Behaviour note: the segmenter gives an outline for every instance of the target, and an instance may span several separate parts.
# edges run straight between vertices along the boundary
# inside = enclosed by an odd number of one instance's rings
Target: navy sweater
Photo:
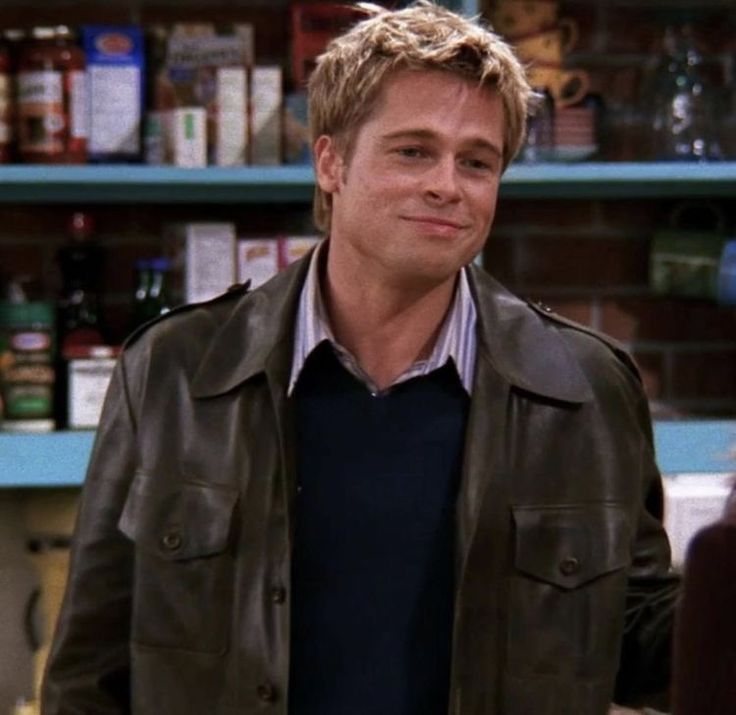
[[[459,484],[469,400],[452,365],[408,381],[377,397],[340,365],[331,347],[325,343],[311,354],[301,374],[294,395],[298,482],[292,580],[292,629],[289,704],[289,715],[447,715],[449,689],[454,585],[455,506]]]

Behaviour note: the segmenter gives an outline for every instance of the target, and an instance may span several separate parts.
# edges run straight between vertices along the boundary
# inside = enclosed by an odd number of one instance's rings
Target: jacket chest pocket
[[[233,560],[230,537],[237,490],[185,481],[166,489],[155,485],[155,478],[139,472],[134,481],[118,525],[120,530],[136,544],[136,562],[133,588],[132,641],[142,646],[212,653],[223,653],[228,645],[233,584]]]
[[[572,506],[518,506],[513,509],[515,528],[515,568],[511,579],[509,599],[508,672],[517,677],[558,676],[589,679],[610,678],[616,670],[624,616],[627,568],[630,563],[630,529],[625,507],[615,504],[585,504]]]

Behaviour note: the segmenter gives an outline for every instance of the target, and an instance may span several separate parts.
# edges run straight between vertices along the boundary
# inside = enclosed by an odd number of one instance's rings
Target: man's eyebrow
[[[411,129],[409,130],[400,130],[385,134],[380,138],[384,142],[404,139],[427,140],[431,140],[436,136],[432,131],[421,129]],[[499,158],[503,158],[503,153],[499,147],[483,138],[478,137],[470,140],[469,144],[475,148],[486,150],[496,154]]]

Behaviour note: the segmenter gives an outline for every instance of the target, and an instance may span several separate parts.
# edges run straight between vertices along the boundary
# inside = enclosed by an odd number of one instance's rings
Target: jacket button
[[[576,574],[580,569],[580,563],[578,559],[574,557],[566,557],[560,562],[559,567],[560,572],[565,576],[570,576]]]
[[[273,685],[269,683],[263,683],[257,687],[257,695],[259,699],[263,702],[274,702],[276,699],[276,691]]]
[[[286,590],[282,587],[272,587],[270,590],[270,599],[272,603],[277,604],[283,604],[286,599]]]
[[[172,530],[166,533],[165,533],[161,540],[162,547],[167,551],[173,552],[178,550],[182,547],[183,540],[180,532],[176,530]]]

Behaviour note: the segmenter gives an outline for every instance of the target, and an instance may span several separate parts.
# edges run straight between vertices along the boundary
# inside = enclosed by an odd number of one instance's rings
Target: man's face
[[[320,137],[315,146],[316,177],[322,189],[332,195],[332,211],[330,252],[335,259],[361,265],[369,274],[397,285],[420,282],[434,285],[450,279],[481,250],[493,220],[502,164],[504,118],[502,102],[496,92],[446,72],[400,70],[386,80],[374,111],[355,133],[350,157],[345,157],[331,136]]]

